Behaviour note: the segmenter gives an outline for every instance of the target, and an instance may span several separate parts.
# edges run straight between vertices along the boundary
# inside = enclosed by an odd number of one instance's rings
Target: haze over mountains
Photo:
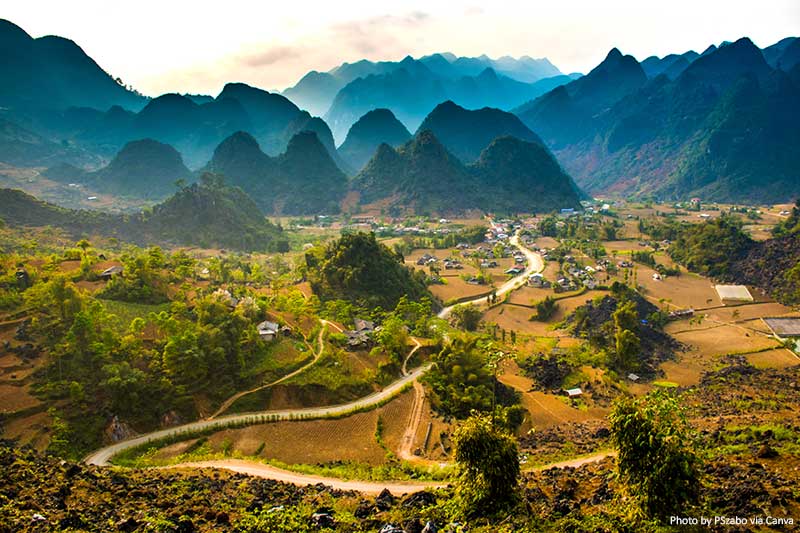
[[[422,57],[417,60],[409,57],[397,62],[388,61],[374,62],[363,60],[352,63],[344,63],[326,72],[310,71],[296,85],[285,90],[283,94],[314,114],[323,115],[327,113],[338,93],[353,81],[370,76],[382,76],[398,70],[429,72],[443,79],[455,79],[467,77],[475,77],[487,69],[491,69],[498,74],[525,83],[532,83],[545,78],[550,78],[563,75],[547,58],[536,59],[526,56],[517,59],[507,56],[494,60],[484,55],[472,58],[466,57],[458,57],[450,53],[438,53]]]
[[[311,72],[281,95],[239,83],[228,83],[217,96],[168,94],[149,99],[116,81],[71,41],[58,37],[33,38],[9,21],[0,22],[0,163],[20,167],[51,168],[45,175],[60,182],[80,181],[99,191],[151,200],[163,198],[175,190],[175,179],[191,181],[197,176],[188,169],[207,169],[224,174],[230,182],[240,186],[266,214],[306,214],[338,211],[347,193],[358,193],[362,202],[377,198],[396,205],[403,199],[428,210],[441,207],[446,190],[464,204],[458,209],[524,209],[520,202],[537,200],[519,189],[518,200],[499,189],[492,192],[497,201],[487,201],[477,189],[485,186],[522,184],[538,192],[543,182],[558,191],[552,202],[571,204],[576,184],[588,193],[738,201],[786,202],[800,193],[800,132],[800,39],[786,38],[762,50],[745,38],[708,48],[701,53],[685,51],[641,61],[612,48],[603,62],[585,76],[564,75],[546,59],[462,57],[444,53],[396,61],[344,63],[328,72]]]

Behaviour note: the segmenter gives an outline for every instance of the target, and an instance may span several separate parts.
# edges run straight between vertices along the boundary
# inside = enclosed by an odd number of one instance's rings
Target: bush
[[[697,503],[699,497],[700,479],[700,461],[695,452],[692,431],[677,398],[666,390],[659,390],[645,397],[637,398],[623,398],[617,401],[610,416],[613,441],[618,451],[617,467],[619,476],[647,515],[662,519],[671,515],[681,515],[687,506]]]
[[[511,507],[516,502],[520,467],[516,441],[512,436],[494,425],[489,415],[473,415],[456,430],[453,436],[454,458],[457,465],[458,477],[456,484],[456,494],[463,512],[469,516],[495,514]]]

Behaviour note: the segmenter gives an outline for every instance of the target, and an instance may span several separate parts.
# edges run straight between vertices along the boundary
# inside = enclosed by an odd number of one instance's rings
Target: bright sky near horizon
[[[309,70],[327,70],[343,62],[361,59],[398,60],[408,54],[415,56],[448,51],[460,55],[518,56],[547,57],[564,72],[586,72],[598,64],[612,46],[641,60],[648,56],[704,49],[709,45],[748,36],[761,48],[787,36],[800,36],[800,0],[676,0],[656,2],[637,0],[529,0],[525,1],[497,0],[490,2],[430,0],[383,1],[379,0],[295,1],[278,2],[250,0],[200,1],[139,0],[133,3],[102,0],[4,0],[0,15],[18,25],[35,37],[52,34],[73,39],[108,72],[150,96],[174,91],[217,95],[226,81],[240,81],[271,90],[289,87]]]

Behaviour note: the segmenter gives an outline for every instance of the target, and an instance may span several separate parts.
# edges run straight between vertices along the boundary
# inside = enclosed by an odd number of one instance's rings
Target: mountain
[[[265,212],[273,214],[312,214],[338,212],[338,202],[346,195],[347,178],[336,165],[314,132],[302,132],[295,135],[289,142],[285,153],[273,158],[264,153],[253,136],[245,132],[237,132],[222,142],[215,151],[213,157],[207,166],[207,170],[224,175],[231,183],[244,189]]]
[[[166,94],[153,99],[137,114],[116,106],[104,112],[89,108],[71,108],[38,124],[41,129],[50,131],[53,137],[67,138],[89,151],[110,158],[128,142],[144,138],[150,138],[172,146],[179,151],[187,165],[193,168],[200,168],[209,161],[216,147],[225,139],[237,131],[247,131],[254,136],[270,155],[276,155],[284,151],[290,139],[301,131],[314,131],[328,151],[343,168],[348,168],[338,157],[330,130],[322,120],[302,111],[285,97],[239,83],[229,83],[216,98]]]
[[[537,132],[552,147],[560,147],[584,135],[591,134],[586,128],[591,128],[595,116],[602,113],[622,98],[644,86],[647,81],[647,76],[639,63],[630,55],[623,56],[615,47],[598,66],[586,75],[559,87],[513,110],[529,128]]]
[[[512,136],[522,140],[543,144],[538,136],[522,123],[518,117],[511,113],[487,107],[474,110],[467,110],[451,101],[447,101],[438,105],[425,117],[418,131],[430,131],[447,147],[448,151],[458,157],[463,163],[475,162],[492,140],[504,136]]]
[[[406,128],[394,115],[389,109],[375,109],[363,115],[350,129],[344,142],[339,148],[340,155],[352,168],[361,169],[371,158],[380,144],[384,143],[393,147],[397,147],[405,143],[411,138],[411,134]]]
[[[641,67],[649,78],[653,78],[659,75],[663,74],[671,79],[675,79],[684,70],[696,59],[700,56],[695,51],[690,51],[683,54],[670,54],[661,58],[654,56],[650,56],[641,62]]]
[[[169,145],[150,139],[128,142],[108,165],[100,170],[86,174],[86,182],[97,190],[124,196],[132,196],[148,199],[158,199],[166,197],[175,190],[177,180],[189,180],[192,176],[191,172],[184,164],[179,152]]]
[[[476,75],[453,78],[442,77],[420,61],[407,57],[400,64],[400,68],[385,74],[367,76],[350,82],[339,91],[325,116],[326,121],[330,126],[336,139],[342,139],[353,123],[366,112],[378,108],[389,108],[400,121],[411,128],[417,128],[425,117],[438,103],[448,100],[469,108],[488,107],[510,109],[540,95],[559,84],[569,82],[571,78],[559,75],[556,80],[541,80],[534,83],[524,83],[499,74],[489,67]]]
[[[564,171],[549,151],[539,142],[532,142],[509,136],[503,136],[492,141],[482,153],[476,163],[468,169],[478,178],[481,190],[490,192],[491,198],[486,208],[503,212],[548,212],[560,208],[578,207],[580,192],[572,180]]]
[[[288,243],[280,229],[265,219],[252,200],[240,189],[226,187],[217,176],[205,176],[200,182],[181,189],[166,201],[153,207],[151,212],[132,215],[115,215],[104,212],[66,209],[39,200],[19,190],[0,189],[0,219],[12,226],[50,226],[62,229],[77,239],[85,236],[100,235],[148,246],[158,243],[177,245],[225,248],[247,251],[288,251]]]
[[[361,204],[384,203],[395,209],[411,209],[424,213],[459,213],[474,209],[509,212],[526,212],[551,211],[561,207],[576,207],[579,203],[576,187],[543,145],[505,136],[495,140],[483,151],[475,164],[466,166],[447,150],[431,131],[424,130],[397,150],[385,144],[380,145],[374,157],[354,179],[352,188],[359,193],[359,200]]]
[[[508,78],[527,83],[532,83],[542,79],[560,76],[561,72],[545,58],[536,59],[525,56],[518,59],[506,56],[493,60],[484,55],[476,58],[458,57],[449,53],[436,53],[418,59],[408,58],[396,62],[388,61],[374,62],[363,60],[353,63],[344,63],[327,72],[312,71],[303,76],[296,85],[283,91],[283,94],[303,108],[317,115],[323,115],[327,113],[338,92],[348,84],[359,78],[375,75],[383,75],[408,66],[408,60],[419,62],[437,77],[444,79],[453,79],[476,76],[488,68]]]
[[[800,71],[784,72],[769,66],[762,52],[747,37],[732,43],[708,49],[673,80],[661,75],[641,85],[635,83],[615,102],[610,98],[586,111],[576,104],[571,86],[584,83],[592,74],[545,95],[519,112],[520,118],[542,136],[580,186],[592,194],[635,194],[666,198],[686,198],[697,196],[710,200],[737,202],[773,202],[789,200],[800,193],[800,184],[796,179],[800,158],[795,147],[800,140],[797,128],[792,126],[800,117]]]
[[[126,88],[102,69],[73,41],[58,36],[47,36],[35,39],[13,23],[0,18],[0,102],[0,106],[17,110],[61,110],[74,106],[92,107],[103,110],[115,105],[138,111],[148,100],[139,94]]]
[[[797,62],[797,56],[800,51],[800,40],[796,37],[787,37],[772,45],[763,49],[762,51],[765,61],[773,68],[789,71]]]

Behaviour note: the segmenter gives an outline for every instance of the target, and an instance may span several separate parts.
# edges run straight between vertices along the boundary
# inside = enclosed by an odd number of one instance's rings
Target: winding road
[[[203,431],[242,425],[252,425],[276,421],[329,418],[346,415],[375,407],[393,398],[409,385],[415,388],[415,400],[408,426],[401,441],[401,457],[412,456],[411,449],[421,418],[425,392],[416,381],[430,369],[431,364],[424,365],[411,371],[407,371],[407,363],[421,346],[420,342],[412,337],[415,345],[405,359],[402,368],[403,376],[383,389],[349,403],[332,406],[284,410],[278,410],[220,416],[226,410],[238,399],[243,396],[290,379],[305,370],[319,359],[324,350],[323,335],[326,327],[318,335],[318,350],[314,360],[280,379],[252,390],[239,393],[224,402],[217,412],[207,419],[168,428],[118,442],[98,450],[84,458],[84,463],[108,467],[113,456],[141,445],[167,438],[193,435]],[[393,493],[402,494],[445,485],[437,482],[411,482],[397,481],[375,482],[346,480],[296,473],[260,463],[232,459],[227,460],[186,463],[171,466],[168,468],[220,468],[299,485],[323,483],[337,489],[377,494],[386,487]],[[518,231],[510,239],[510,243],[523,252],[529,262],[524,272],[501,285],[494,293],[498,296],[502,296],[524,285],[529,275],[544,270],[544,263],[540,255],[520,245]],[[557,463],[551,466],[570,466],[603,459],[609,454],[599,454],[571,462]],[[489,304],[489,296],[482,296],[464,303]],[[447,318],[455,306],[449,306],[442,309],[437,316]],[[327,321],[322,321],[324,326],[338,327]]]

